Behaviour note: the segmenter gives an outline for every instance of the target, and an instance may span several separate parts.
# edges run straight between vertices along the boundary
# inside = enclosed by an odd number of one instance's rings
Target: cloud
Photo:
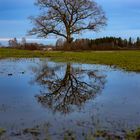
[[[9,0],[11,1],[7,0],[0,0],[0,10],[8,10],[6,9],[10,10],[19,9],[19,10],[22,9],[26,8],[26,9],[31,7],[34,3],[34,0],[30,0],[26,1],[27,0],[22,0],[22,2],[18,0]]]
[[[140,36],[140,20],[139,16],[140,12],[140,0],[94,0],[102,6],[105,12],[108,19],[108,27],[107,25],[105,32],[104,30],[96,35],[95,37],[102,36],[123,36],[121,37],[136,36],[134,37]],[[26,35],[28,30],[32,29],[32,24],[30,24],[30,20],[26,19],[31,15],[37,15],[39,10],[32,4],[36,1],[34,0],[5,0],[0,0],[0,42],[2,41],[7,42],[10,38],[17,37],[19,41],[20,40],[22,39],[20,38]],[[52,38],[46,39],[35,39],[35,37],[29,38],[27,36],[27,41],[32,42],[54,42],[55,39],[50,39]],[[94,35],[92,36],[90,32],[86,32],[83,36],[87,37],[91,37],[91,35],[94,39]]]
[[[42,43],[48,45],[54,45],[56,43],[56,39],[52,38],[47,39],[33,38],[27,38],[26,36],[26,41],[29,43]],[[6,38],[0,37],[0,43],[2,43],[2,44],[7,46],[8,45],[8,41],[11,39],[14,39],[9,37]],[[21,42],[22,38],[17,38],[18,42]]]
[[[47,39],[43,39],[31,38],[26,38],[26,40],[30,42],[34,42],[35,40],[35,42],[42,41],[47,41]],[[14,38],[0,38],[0,41],[5,42],[9,41],[10,40]],[[17,38],[18,41],[21,41],[23,39],[21,38]],[[55,40],[53,39],[48,39],[51,40]]]

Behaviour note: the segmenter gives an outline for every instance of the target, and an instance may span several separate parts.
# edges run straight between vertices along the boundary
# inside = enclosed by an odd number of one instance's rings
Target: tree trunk
[[[71,44],[73,40],[70,33],[67,33],[67,35],[66,42],[67,40],[65,47],[66,50],[71,50]]]
[[[71,35],[68,35],[67,38],[67,43],[70,44],[72,43],[72,40]]]

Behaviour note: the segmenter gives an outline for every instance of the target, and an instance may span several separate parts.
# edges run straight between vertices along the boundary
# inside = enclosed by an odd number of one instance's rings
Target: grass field
[[[140,51],[93,51],[75,52],[58,52],[54,51],[50,52],[34,51],[21,50],[11,49],[5,49],[1,48],[0,51],[0,58],[23,58],[42,57],[48,57],[55,61],[68,62],[76,62],[94,64],[102,64],[114,66],[130,71],[139,71],[140,73]]]

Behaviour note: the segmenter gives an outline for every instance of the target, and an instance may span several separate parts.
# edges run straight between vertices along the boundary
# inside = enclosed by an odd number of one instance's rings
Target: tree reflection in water
[[[64,72],[63,76],[58,72],[61,71],[62,73],[61,65],[52,67],[48,65],[47,64],[42,67],[40,67],[35,70],[36,74],[36,78],[35,81],[41,85],[42,89],[41,94],[36,96],[39,103],[41,103],[44,107],[48,107],[54,111],[58,111],[62,113],[68,113],[74,111],[75,107],[76,107],[80,108],[85,102],[92,98],[96,96],[97,92],[98,94],[104,86],[105,82],[105,75],[102,75],[98,73],[98,71],[83,70],[82,68],[77,68],[73,67],[70,63],[68,63]]]

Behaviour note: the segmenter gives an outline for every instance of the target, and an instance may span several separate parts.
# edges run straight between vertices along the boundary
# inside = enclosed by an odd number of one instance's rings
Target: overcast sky
[[[100,4],[105,12],[108,19],[108,26],[100,32],[98,33],[94,33],[88,32],[83,35],[79,35],[79,37],[83,38],[95,38],[107,36],[113,36],[127,38],[131,36],[135,38],[140,35],[140,0],[96,0],[97,3]],[[29,16],[37,14],[38,10],[38,8],[34,6],[34,4],[35,0],[0,0],[0,42],[6,41],[10,38],[14,38],[15,37],[20,38],[26,36],[28,30],[32,27],[29,20],[28,19]],[[32,41],[38,41],[49,44],[54,43],[54,39],[52,38],[44,40],[39,40],[33,39],[33,37],[26,37],[28,38],[32,38],[27,40]]]

